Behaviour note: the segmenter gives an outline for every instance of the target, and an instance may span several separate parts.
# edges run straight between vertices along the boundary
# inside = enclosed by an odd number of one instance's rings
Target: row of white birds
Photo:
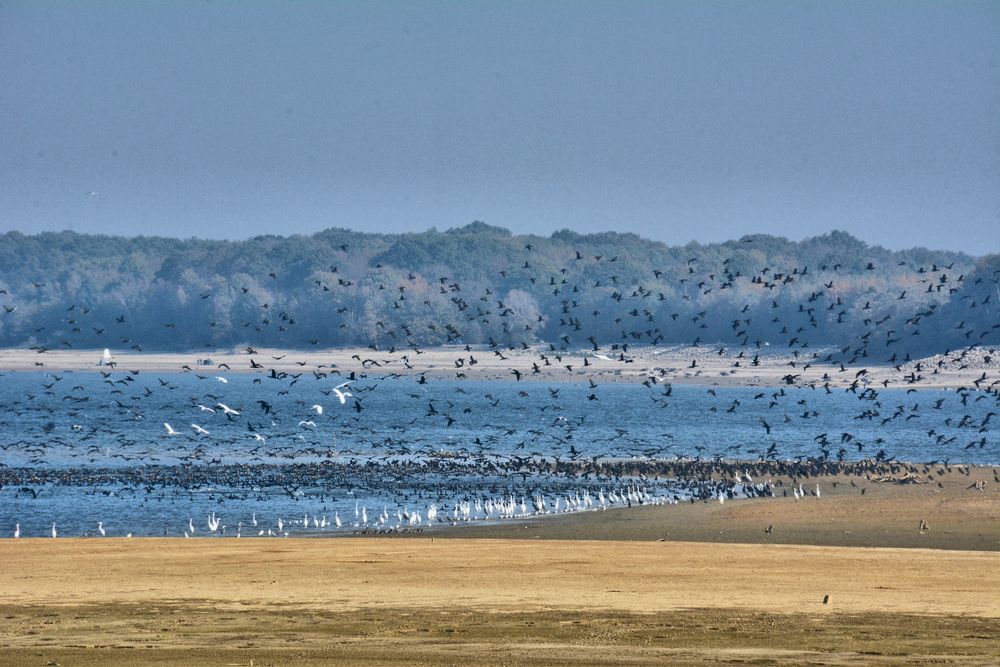
[[[353,521],[342,518],[338,510],[331,519],[325,514],[306,514],[300,519],[287,519],[280,517],[270,526],[263,525],[254,512],[246,525],[239,521],[234,534],[214,511],[206,516],[206,532],[199,531],[191,517],[182,532],[188,538],[203,534],[223,536],[230,534],[236,537],[251,536],[267,537],[290,536],[290,531],[308,532],[345,529],[358,530],[374,529],[383,530],[397,530],[443,524],[535,517],[582,511],[598,511],[613,508],[679,503],[678,499],[652,495],[647,488],[628,486],[617,490],[613,489],[606,493],[602,488],[593,496],[589,490],[554,495],[548,498],[540,494],[533,496],[530,501],[524,496],[510,495],[492,498],[481,498],[453,503],[450,511],[439,510],[437,504],[431,504],[423,511],[400,507],[391,512],[385,504],[378,513],[370,513],[368,507],[359,502],[355,503]],[[98,521],[95,536],[108,536],[103,521]],[[22,537],[21,523],[15,525],[14,538]],[[53,539],[59,535],[54,522],[50,528]]]
[[[450,512],[441,512],[435,504],[431,504],[424,512],[397,507],[393,515],[385,504],[378,514],[370,517],[368,507],[355,502],[353,521],[348,523],[336,512],[331,520],[326,514],[304,514],[302,519],[277,519],[273,527],[262,527],[254,512],[246,528],[259,537],[289,537],[290,529],[302,532],[325,531],[329,528],[337,530],[347,527],[355,531],[371,529],[395,531],[439,524],[456,524],[464,522],[525,518],[584,511],[599,511],[607,509],[648,505],[678,504],[678,497],[654,496],[645,488],[631,485],[618,490],[613,489],[606,494],[602,488],[594,497],[587,489],[569,494],[557,494],[550,500],[540,493],[532,497],[530,507],[524,495],[519,499],[514,495],[455,502]],[[207,534],[226,536],[228,528],[214,511],[206,516]],[[795,501],[810,495],[821,498],[821,490],[818,483],[813,491],[806,492],[801,484],[792,487]],[[199,533],[190,517],[183,533],[187,539]],[[775,497],[773,484],[768,481],[752,486]],[[96,533],[103,537],[108,536],[102,521],[98,521]],[[242,521],[237,524],[235,538],[243,537],[244,525]],[[21,523],[15,525],[13,538],[21,538]],[[55,539],[58,535],[56,523],[52,523],[51,536]],[[715,498],[724,504],[726,495],[720,491]],[[133,533],[127,533],[124,537],[132,537]]]

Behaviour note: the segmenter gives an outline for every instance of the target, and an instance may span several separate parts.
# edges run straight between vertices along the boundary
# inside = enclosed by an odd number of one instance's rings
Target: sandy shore
[[[987,379],[979,384],[985,389],[1000,378],[1000,355],[985,349],[912,361],[897,367],[867,359],[866,364],[844,367],[808,358],[812,352],[782,350],[726,348],[721,355],[717,346],[679,346],[630,348],[628,354],[609,350],[553,353],[546,347],[510,351],[446,346],[419,350],[374,351],[368,348],[345,348],[307,351],[258,348],[249,353],[246,348],[183,353],[158,353],[112,350],[114,369],[98,366],[104,350],[52,350],[0,349],[0,371],[87,371],[194,372],[206,375],[233,373],[303,373],[336,371],[345,376],[351,373],[381,376],[392,374],[512,380],[516,369],[524,381],[561,381],[642,382],[653,376],[660,382],[717,386],[783,386],[789,376],[795,384],[817,383],[840,387],[856,382],[863,386],[950,387],[970,386],[986,372]],[[759,354],[757,366],[752,359]]]
[[[637,540],[689,541],[772,545],[781,544],[1000,551],[1000,468],[987,466],[937,466],[915,466],[917,473],[902,470],[891,475],[826,475],[810,477],[769,477],[776,485],[778,497],[724,502],[710,501],[569,514],[534,520],[450,527],[439,534],[444,538],[483,538]],[[795,501],[792,488],[799,485],[810,494]],[[818,485],[821,496],[812,495]]]
[[[759,660],[795,665],[822,658],[825,663],[897,664],[945,659],[955,663],[983,664],[1000,660],[1000,554],[979,552],[689,543],[491,540],[425,540],[374,539],[269,541],[237,540],[4,540],[0,545],[6,580],[0,629],[0,663],[5,664],[275,664],[384,664],[401,660],[410,664],[648,664]]]

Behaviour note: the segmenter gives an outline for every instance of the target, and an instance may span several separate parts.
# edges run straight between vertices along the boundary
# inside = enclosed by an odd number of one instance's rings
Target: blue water
[[[505,499],[531,506],[533,497],[570,499],[633,486],[645,489],[651,498],[686,498],[685,488],[664,480],[573,479],[537,471],[514,474],[510,457],[554,460],[711,458],[788,459],[803,457],[852,460],[877,457],[919,462],[1000,463],[1000,440],[996,435],[997,398],[988,392],[896,389],[852,393],[845,390],[675,387],[610,384],[435,380],[420,385],[416,378],[368,378],[351,383],[343,406],[331,390],[341,379],[310,375],[279,380],[249,375],[226,375],[226,382],[189,373],[103,375],[88,373],[5,373],[0,379],[0,474],[17,468],[17,482],[0,488],[0,534],[5,535],[20,521],[23,534],[48,535],[54,521],[63,535],[93,533],[99,520],[111,534],[181,534],[191,517],[199,534],[207,534],[206,515],[215,510],[231,535],[240,522],[245,536],[275,526],[278,516],[290,531],[303,531],[302,516],[327,516],[329,532],[338,513],[346,530],[362,507],[371,516],[389,514],[384,526],[401,524],[396,514],[420,512],[423,522],[431,504],[444,516],[465,501],[473,505],[472,518],[485,518],[485,507],[476,515],[474,503]],[[254,472],[272,466],[324,463],[331,472],[297,485],[294,471],[283,485]],[[159,472],[152,483],[121,482],[112,475],[99,481],[83,473],[106,469],[142,471],[152,466]],[[182,480],[185,466],[227,471],[214,480],[209,472],[192,485]],[[66,471],[57,482],[32,483],[23,469]],[[232,471],[236,464],[257,466],[235,480]],[[453,465],[455,469],[422,468],[429,461]],[[226,416],[220,402],[241,413]],[[163,469],[178,478],[164,483]],[[179,433],[169,437],[164,421]],[[198,435],[192,423],[209,432]]]

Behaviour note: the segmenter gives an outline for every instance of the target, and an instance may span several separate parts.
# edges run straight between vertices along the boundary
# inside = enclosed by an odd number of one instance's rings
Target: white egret
[[[166,434],[169,436],[174,436],[179,434],[178,432],[174,430],[172,426],[168,423],[164,422],[163,424],[166,430]]]
[[[218,402],[216,407],[221,408],[226,415],[232,415],[239,416],[240,412],[233,409],[226,405]]]
[[[342,405],[346,404],[346,398],[353,395],[349,392],[339,390],[343,387],[347,386],[352,381],[347,381],[333,388],[333,390]]]
[[[191,423],[191,427],[196,431],[196,433],[203,435],[209,435],[209,432],[204,428],[196,424]]]

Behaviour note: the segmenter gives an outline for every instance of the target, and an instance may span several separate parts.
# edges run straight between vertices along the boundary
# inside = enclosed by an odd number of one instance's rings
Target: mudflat
[[[727,543],[926,548],[960,550],[1000,551],[1000,468],[994,466],[889,464],[876,473],[841,473],[801,476],[761,474],[758,464],[727,463],[726,470],[751,470],[756,481],[766,479],[773,483],[776,497],[723,502],[713,500],[569,514],[554,517],[454,526],[440,532],[442,537],[468,538],[573,539],[694,541]],[[795,490],[801,488],[805,495],[795,500]],[[709,476],[710,465],[703,474]]]

